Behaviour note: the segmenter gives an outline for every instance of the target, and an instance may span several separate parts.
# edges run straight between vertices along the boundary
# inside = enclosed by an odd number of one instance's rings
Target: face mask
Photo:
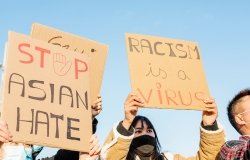
[[[42,146],[34,145],[32,147],[32,151],[35,152],[39,152],[44,148]]]
[[[134,150],[135,149],[136,154],[138,154],[140,156],[149,156],[153,153],[155,148],[156,148],[156,139],[154,137],[147,135],[144,135],[137,137],[132,140],[131,146]]]

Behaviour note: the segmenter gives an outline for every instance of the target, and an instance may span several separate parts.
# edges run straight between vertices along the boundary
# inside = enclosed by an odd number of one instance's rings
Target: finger
[[[126,101],[130,99],[132,99],[130,98],[136,95],[136,94],[132,92],[130,93],[129,93],[126,99]]]
[[[94,146],[91,151],[91,155],[96,155],[100,154],[101,148],[99,144],[98,144]]]
[[[99,141],[96,135],[94,138],[93,136],[91,143],[90,141],[90,145],[89,148],[91,152],[92,150],[92,155],[94,151],[95,153],[95,149],[93,149],[97,146],[99,146]]]
[[[139,98],[140,97],[134,96],[130,98],[127,102],[127,104],[131,103],[136,102],[143,104],[145,103]]]
[[[93,150],[93,148],[97,145],[98,145],[99,142],[98,139],[94,139],[90,144],[89,149],[92,150]]]
[[[91,137],[89,142],[90,146],[90,148],[89,146],[90,150],[94,147],[93,146],[97,144],[98,143],[98,139],[96,135],[94,133]]]
[[[130,103],[129,102],[129,106],[135,106],[139,107],[144,106],[144,105],[145,104],[140,102],[134,101]]]
[[[9,142],[8,139],[4,138],[5,137],[0,137],[0,145],[2,141],[3,144],[4,143],[8,143]]]
[[[134,114],[136,114],[138,110],[138,107],[136,106],[132,106],[134,107],[131,107],[129,111],[133,113]]]
[[[134,100],[141,103],[144,103],[144,101],[140,98],[136,96],[135,95]]]
[[[92,107],[94,107],[100,103],[102,103],[102,98],[101,97],[97,97],[97,101],[96,99],[91,106]]]
[[[98,108],[97,107],[102,105],[102,103],[100,101],[99,103],[95,103],[92,105],[91,106],[92,109]]]
[[[97,97],[97,98],[101,98],[102,97],[100,93],[99,93]]]
[[[134,91],[130,93],[129,96],[136,96],[137,95]]]
[[[8,127],[7,123],[3,120],[0,120],[0,126],[8,128]]]
[[[95,105],[91,106],[92,109],[97,109],[102,108],[102,103],[101,102]]]
[[[137,111],[138,110],[138,106],[132,106],[128,107],[124,110],[127,112],[133,111]]]
[[[102,107],[100,106],[97,107],[91,110],[95,111],[93,112],[98,112],[102,111]]]
[[[98,102],[97,105],[97,107],[102,107],[102,102]]]
[[[91,155],[91,156],[97,153],[98,152],[97,149],[99,148],[99,144],[97,142],[96,144],[92,145],[90,150],[89,155]]]
[[[96,99],[94,103],[96,103],[96,104],[100,102],[102,102],[102,98],[100,97],[98,97],[97,100]]]
[[[94,140],[95,139],[97,138],[96,134],[92,134],[91,139],[90,137],[89,143],[92,143]]]
[[[102,108],[98,108],[100,109],[96,109],[95,112],[97,112],[99,114],[102,110]]]
[[[136,94],[134,92],[130,92],[132,93],[129,93],[124,103],[125,104],[126,104],[133,100],[133,98]]]
[[[92,110],[93,109],[96,109],[98,107],[95,103],[94,105],[91,105]]]
[[[0,124],[0,135],[1,135],[6,138],[9,139],[11,139],[13,137],[9,130],[8,131],[8,126],[6,122],[5,121],[1,121]]]
[[[215,103],[210,103],[212,104],[206,104],[204,105],[206,109],[207,108],[215,108],[216,110],[217,106]]]
[[[134,98],[138,97],[136,93],[134,93],[134,92],[130,94],[128,98],[131,100],[136,99]]]
[[[202,101],[206,104],[216,103],[215,102],[214,98],[207,98]]]
[[[0,141],[5,142],[5,143],[11,141],[12,141],[12,140],[11,136],[6,133],[7,132],[0,131]]]
[[[208,112],[212,112],[216,113],[217,111],[217,110],[212,108],[208,108],[204,111]]]
[[[213,109],[218,110],[217,105],[214,103],[210,104],[205,104],[205,108],[208,109]]]

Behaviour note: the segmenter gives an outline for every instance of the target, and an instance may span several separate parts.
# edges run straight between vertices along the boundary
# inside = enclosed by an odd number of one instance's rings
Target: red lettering
[[[50,50],[44,49],[45,48],[35,47],[35,50],[40,51],[40,67],[43,68],[44,66],[44,57],[45,53],[50,54]]]
[[[139,95],[144,101],[146,103],[152,105],[160,105],[157,107],[166,107],[171,106],[172,109],[175,105],[178,108],[192,107],[192,105],[196,105],[200,104],[198,102],[203,100],[205,95],[203,92],[197,92],[199,91],[194,92],[181,90],[163,89],[161,89],[161,84],[157,82],[156,87],[158,89],[152,89],[152,88],[145,91],[146,90],[142,90],[139,88],[137,88]],[[150,107],[154,107],[152,106],[147,106]],[[152,101],[153,99],[153,103]]]
[[[173,98],[176,98],[176,94],[175,91],[171,90],[166,91],[168,90],[165,90],[166,100],[167,98],[168,105],[170,105],[170,101],[174,103],[175,105],[179,105],[178,104],[176,101],[175,102]],[[174,94],[173,95],[171,98],[168,93],[170,93],[168,91],[170,91]]]
[[[148,95],[148,98],[146,99],[139,88],[136,89],[139,91],[139,92],[141,96],[147,104],[150,100],[150,99],[152,92],[152,88],[150,91]]]
[[[34,62],[33,61],[33,56],[28,52],[23,50],[24,46],[26,48],[30,48],[30,44],[24,43],[22,43],[18,45],[18,50],[22,53],[26,55],[27,55],[28,59],[26,60],[19,60],[19,62],[26,64]]]
[[[80,72],[86,72],[88,69],[88,67],[86,63],[85,62],[78,59],[75,59],[75,79],[78,79],[79,73]],[[83,68],[81,69],[80,70],[79,64],[83,64]]]
[[[180,90],[179,92],[178,90],[179,97],[182,104],[182,105],[189,106],[192,104],[192,97],[190,92],[189,91],[190,102],[185,104],[183,101],[182,95]],[[186,96],[185,95],[185,97],[186,97]]]

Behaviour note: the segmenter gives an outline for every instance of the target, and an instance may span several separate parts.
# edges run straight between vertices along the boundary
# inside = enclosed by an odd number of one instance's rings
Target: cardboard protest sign
[[[5,59],[4,81],[3,92],[3,100],[2,117],[7,122],[9,129],[13,135],[14,142],[18,142],[41,145],[72,150],[88,152],[89,148],[89,140],[92,134],[92,123],[90,102],[89,79],[89,57],[86,55],[80,55],[72,53],[68,50],[63,49],[39,40],[33,39],[27,36],[13,32],[9,32],[7,53]]]
[[[31,36],[34,38],[42,40],[55,45],[60,46],[71,51],[73,51],[80,55],[85,55],[85,54],[89,55],[91,59],[90,64],[90,80],[91,100],[92,102],[96,100],[98,95],[100,92],[103,74],[108,50],[107,46],[81,37],[60,31],[53,28],[36,23],[35,22],[32,26]]]
[[[201,54],[197,44],[192,42],[151,36],[126,33],[126,45],[128,56],[130,74],[132,89],[138,93],[138,94],[146,103],[145,107],[160,108],[186,109],[203,110],[204,107],[202,99],[209,97],[209,92],[207,83],[203,69],[201,58]]]

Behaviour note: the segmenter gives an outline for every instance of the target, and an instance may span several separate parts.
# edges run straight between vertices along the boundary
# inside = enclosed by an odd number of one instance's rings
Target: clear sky
[[[250,25],[249,21],[250,15],[250,1],[246,0],[235,1],[231,0],[212,0],[208,1],[202,0],[177,0],[173,1],[167,0],[132,0],[120,1],[114,0],[98,1],[70,0],[72,1],[61,0],[25,1],[1,0],[0,11],[0,59],[2,63],[4,48],[4,44],[7,40],[7,34],[9,30],[14,31],[29,35],[32,22],[37,22],[46,25],[109,45],[109,51],[104,74],[101,94],[103,99],[103,112],[97,117],[99,121],[97,135],[102,143],[114,123],[124,118],[123,107],[124,100],[131,89],[130,84],[127,58],[125,46],[125,32],[152,35],[171,38],[188,40],[197,42],[201,51],[203,64],[211,94],[215,98],[219,108],[219,114],[218,121],[225,127],[227,139],[237,139],[239,136],[229,123],[226,114],[226,108],[229,101],[239,90],[249,87],[250,81],[249,69],[250,67]],[[195,154],[198,148],[199,142],[199,127],[201,120],[201,111],[174,110],[166,109],[162,110],[158,109],[140,109],[139,114],[147,116],[151,119],[157,131],[162,146],[162,150],[181,153],[187,156]],[[56,150],[46,149],[41,154],[42,157],[46,155],[51,155]]]

